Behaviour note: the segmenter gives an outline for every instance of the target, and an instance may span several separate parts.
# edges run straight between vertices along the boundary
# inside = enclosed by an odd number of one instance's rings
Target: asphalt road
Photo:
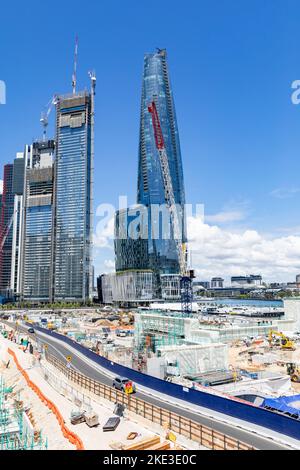
[[[159,399],[159,397],[150,396],[138,390],[136,396],[147,402],[183,416],[192,420],[250,445],[259,450],[287,450],[291,448],[278,443],[272,440],[244,430],[232,425],[202,415],[197,412],[190,411],[182,408],[178,405],[173,405]],[[31,335],[35,341],[37,337],[40,342],[48,345],[48,351],[60,360],[66,362],[66,357],[72,355],[72,367],[81,373],[97,381],[107,385],[112,386],[112,379],[97,369],[95,363],[95,368],[81,359],[73,349],[71,353],[69,348],[65,347],[64,343],[42,335],[36,331],[35,335]],[[28,334],[27,328],[19,325],[18,326],[19,331],[23,331]],[[5,321],[10,326],[15,327],[15,325]],[[228,416],[228,421],[231,419]]]

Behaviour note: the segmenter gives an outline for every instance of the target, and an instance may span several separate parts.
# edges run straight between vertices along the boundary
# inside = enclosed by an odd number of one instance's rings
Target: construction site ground
[[[91,407],[99,416],[99,426],[90,428],[84,423],[72,425],[70,421],[71,412],[79,409],[69,397],[64,396],[52,387],[43,376],[43,371],[39,362],[33,355],[23,352],[18,345],[0,336],[0,372],[8,386],[14,386],[14,392],[26,407],[30,407],[35,430],[42,430],[43,434],[48,440],[48,449],[74,450],[74,447],[63,435],[58,422],[52,412],[29,387],[14,362],[12,356],[8,354],[8,347],[14,351],[20,364],[26,371],[31,379],[41,390],[45,396],[57,406],[68,428],[79,436],[86,450],[110,449],[128,445],[142,439],[157,435],[161,437],[161,442],[165,441],[166,430],[136,415],[125,414],[116,430],[112,432],[103,432],[102,427],[113,414],[114,404],[97,396],[97,401],[90,400]],[[127,435],[133,431],[138,434],[134,441],[127,440]],[[182,448],[193,448],[192,443],[178,442]],[[59,375],[57,371],[52,372]]]
[[[300,364],[300,347],[299,343],[295,343],[296,351],[282,350],[280,346],[270,347],[264,343],[252,345],[248,348],[238,343],[233,343],[229,349],[229,363],[233,368],[240,369],[244,369],[252,372],[267,371],[285,375],[287,372],[286,363],[288,362]],[[275,355],[276,361],[271,364],[256,365],[249,361],[250,357],[249,351],[255,352],[255,354],[260,354],[262,355],[271,353]],[[300,393],[300,383],[295,383],[291,382],[291,387],[296,393]]]

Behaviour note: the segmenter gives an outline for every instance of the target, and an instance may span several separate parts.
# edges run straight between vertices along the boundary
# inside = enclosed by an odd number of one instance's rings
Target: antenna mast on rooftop
[[[75,43],[74,60],[74,66],[72,78],[72,86],[73,94],[77,93],[76,92],[77,74],[77,65],[78,47],[78,37],[76,34]]]

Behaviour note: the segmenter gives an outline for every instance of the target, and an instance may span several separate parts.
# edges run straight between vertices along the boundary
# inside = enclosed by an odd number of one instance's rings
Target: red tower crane
[[[158,113],[154,99],[148,107],[148,110],[151,115],[156,147],[160,157],[160,163],[164,188],[165,198],[166,204],[170,211],[170,214],[176,248],[178,256],[181,277],[180,286],[181,294],[182,312],[189,314],[192,312],[192,279],[193,275],[191,270],[189,275],[187,274],[186,255],[185,245],[182,241],[182,230],[179,223],[172,181],[170,173],[169,164],[163,136]]]
[[[183,277],[186,273],[186,262],[184,250],[184,246],[181,240],[182,238],[182,230],[180,227],[173,188],[169,167],[168,159],[161,127],[159,118],[155,102],[154,101],[148,106],[148,110],[151,114],[156,147],[160,157],[160,162],[163,181],[166,204],[170,211],[171,220],[176,248],[178,255],[180,269],[180,273]]]

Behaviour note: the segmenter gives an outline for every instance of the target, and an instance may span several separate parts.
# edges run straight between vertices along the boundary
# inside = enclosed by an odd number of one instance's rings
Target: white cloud
[[[292,281],[297,273],[300,272],[300,236],[291,235],[274,238],[268,238],[254,230],[247,230],[236,232],[225,230],[215,225],[209,225],[203,222],[202,218],[188,217],[188,236],[193,266],[196,270],[197,277],[208,279],[213,276],[220,275],[227,278],[233,275],[255,273],[262,274],[266,281]]]
[[[97,224],[96,231],[93,236],[93,241],[94,247],[99,248],[112,248],[113,246],[114,230],[114,219],[112,216],[112,218],[108,220],[108,221],[104,226],[101,222]]]
[[[110,259],[106,259],[104,262],[104,266],[106,267],[109,272],[115,271],[115,263],[114,261]]]
[[[280,199],[284,199],[293,197],[296,194],[300,192],[300,188],[294,187],[290,188],[278,188],[271,191],[270,195],[273,197]]]
[[[0,180],[0,194],[4,193],[3,192],[3,180]]]
[[[245,214],[241,211],[235,210],[237,211],[231,210],[233,211],[222,211],[216,214],[212,215],[205,215],[205,221],[211,223],[227,223],[231,222],[240,221],[244,219],[245,218]]]
[[[217,223],[225,223],[243,218],[243,212],[238,211],[223,211],[213,216],[206,217],[204,222],[202,217],[187,217],[189,249],[191,253],[192,264],[196,271],[197,277],[209,280],[212,276],[221,275],[227,279],[233,275],[256,273],[261,274],[266,281],[293,281],[296,274],[300,273],[300,234],[296,232],[283,232],[277,236],[272,238],[255,230],[244,230],[236,231],[215,225]],[[97,269],[110,272],[114,270],[114,261],[108,259],[113,248],[114,222],[112,217],[104,227],[99,225],[94,236],[94,241],[96,260],[102,265]],[[109,250],[105,256],[105,249]],[[208,224],[209,219],[212,225]]]

